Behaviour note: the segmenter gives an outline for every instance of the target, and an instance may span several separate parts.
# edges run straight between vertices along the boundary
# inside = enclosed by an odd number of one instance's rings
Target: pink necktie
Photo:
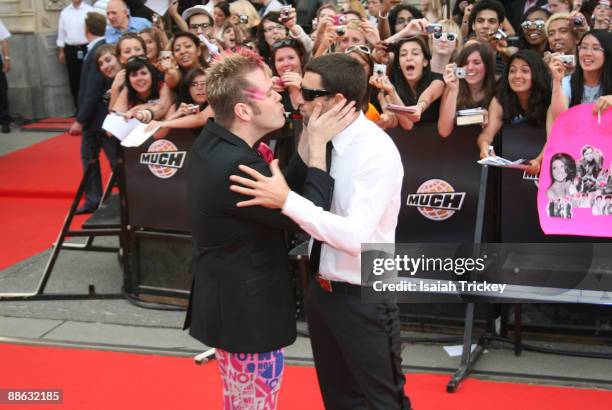
[[[259,154],[267,163],[271,163],[274,158],[274,153],[272,149],[266,144],[262,142],[259,145],[257,150]]]

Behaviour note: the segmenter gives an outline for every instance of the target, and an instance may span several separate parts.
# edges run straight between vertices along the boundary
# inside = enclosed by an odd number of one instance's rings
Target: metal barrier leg
[[[455,392],[461,382],[469,373],[484,351],[484,347],[481,342],[483,339],[479,338],[474,352],[471,351],[473,333],[475,302],[468,302],[466,309],[463,344],[463,349],[461,363],[450,382],[447,385],[447,392],[451,393]],[[482,243],[482,237],[484,226],[485,209],[488,175],[488,166],[483,166],[481,170],[481,174],[475,227],[474,244],[477,245]]]
[[[79,236],[88,236],[89,238],[85,244],[65,244],[65,239],[73,234],[79,234],[79,231],[71,231],[70,228],[77,208],[85,189],[86,182],[93,171],[95,166],[98,166],[99,160],[94,158],[89,161],[69,210],[55,242],[52,247],[52,251],[36,289],[32,292],[16,292],[0,293],[0,301],[4,300],[8,301],[13,300],[32,300],[81,299],[95,299],[122,298],[123,294],[110,294],[100,295],[95,293],[95,288],[90,285],[88,293],[80,294],[62,294],[44,295],[44,291],[52,272],[60,252],[63,249],[94,249],[91,245],[94,236],[90,230],[83,230]],[[99,234],[106,235],[116,235],[112,230],[102,230]]]
[[[464,330],[463,349],[461,363],[451,380],[447,385],[447,392],[451,393],[455,392],[459,385],[469,373],[474,365],[478,360],[484,350],[484,346],[479,341],[474,351],[471,350],[473,329],[475,304],[471,302],[467,304],[466,313],[466,318]]]
[[[514,348],[515,356],[520,356],[522,352],[522,304],[518,303],[513,307],[515,308],[514,315]]]
[[[195,363],[199,365],[203,363],[205,363],[209,361],[209,359],[215,355],[215,348],[211,348],[211,349],[205,351],[195,356],[194,359]]]

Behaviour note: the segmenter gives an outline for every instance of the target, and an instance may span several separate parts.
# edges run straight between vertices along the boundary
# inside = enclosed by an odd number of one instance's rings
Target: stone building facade
[[[56,45],[57,29],[59,13],[71,0],[0,0],[0,18],[12,35],[9,41],[11,60],[11,70],[8,75],[10,113],[15,118],[22,116],[36,118],[55,116],[68,116],[74,114],[74,108],[70,94],[66,69],[58,60],[58,49]]]

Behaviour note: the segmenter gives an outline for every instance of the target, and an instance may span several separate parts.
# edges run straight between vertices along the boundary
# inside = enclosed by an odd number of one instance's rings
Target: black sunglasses
[[[208,28],[212,26],[210,23],[200,23],[198,24],[189,24],[189,28],[192,30],[203,29],[203,30]]]
[[[301,87],[300,91],[301,91],[302,96],[305,101],[313,101],[315,98],[323,96],[328,96],[332,94],[330,91],[324,90],[311,89],[307,88]]]
[[[129,63],[135,61],[139,61],[144,62],[148,61],[148,58],[146,56],[140,55],[135,55],[137,56],[132,56],[126,61]]]
[[[298,46],[297,41],[293,39],[290,38],[287,38],[277,41],[271,45],[271,49],[274,50],[284,47],[288,47],[297,48]]]

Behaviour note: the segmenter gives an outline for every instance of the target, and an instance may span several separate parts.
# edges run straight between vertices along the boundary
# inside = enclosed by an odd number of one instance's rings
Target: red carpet
[[[0,223],[3,228],[0,234],[0,270],[50,247],[60,229],[82,175],[80,156],[80,137],[64,134],[0,157],[0,175],[4,175],[0,182]],[[110,173],[107,160],[101,160],[105,181]],[[76,221],[82,221],[87,217],[81,217]]]
[[[74,122],[75,118],[73,117],[50,117],[39,120],[38,123],[66,123],[71,124]]]
[[[73,122],[74,122],[74,118],[70,117],[50,117],[48,118],[42,119],[32,123],[22,126],[21,129],[27,131],[49,131],[51,132],[56,131],[60,132],[68,130]]]
[[[36,389],[63,389],[64,405],[36,405],[35,409],[56,408],[64,410],[125,409],[201,409],[212,410],[220,408],[220,383],[216,364],[212,362],[197,367],[190,358],[183,358],[74,349],[24,346],[0,344],[0,361],[2,368],[0,375],[0,387],[5,388]],[[416,410],[530,410],[567,409],[610,410],[612,401],[612,392],[608,391],[495,382],[468,379],[455,394],[447,394],[444,389],[450,376],[430,374],[409,374],[407,378],[407,391]],[[319,393],[314,368],[289,366],[285,371],[278,409],[311,410],[323,408]],[[11,410],[35,408],[30,405],[10,405]]]

